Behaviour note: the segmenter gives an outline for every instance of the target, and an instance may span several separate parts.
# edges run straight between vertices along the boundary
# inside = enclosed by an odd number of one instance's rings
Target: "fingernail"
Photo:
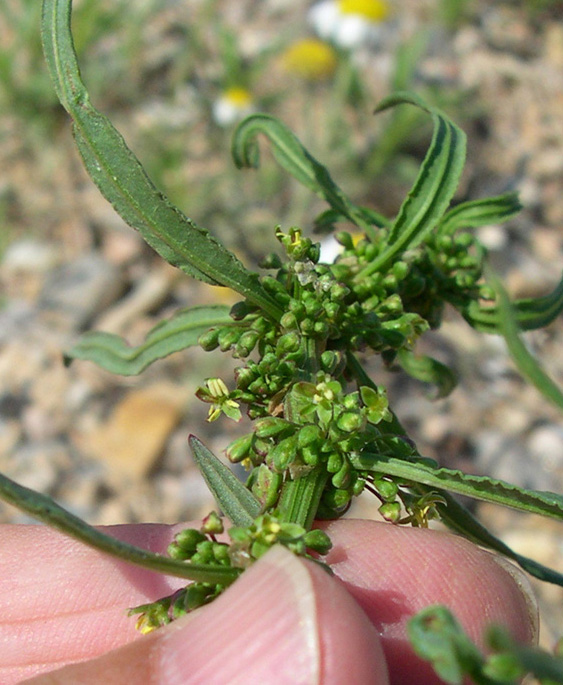
[[[496,554],[491,554],[494,561],[506,571],[512,578],[521,592],[525,600],[531,628],[531,639],[533,643],[537,643],[539,636],[539,615],[537,601],[534,591],[528,576],[517,566],[506,557]]]
[[[320,680],[320,651],[316,604],[312,579],[305,565],[284,548],[278,546],[273,548],[213,603],[192,615],[185,625],[180,621],[161,642],[159,648],[159,682],[168,685],[210,684],[270,682],[314,683]]]

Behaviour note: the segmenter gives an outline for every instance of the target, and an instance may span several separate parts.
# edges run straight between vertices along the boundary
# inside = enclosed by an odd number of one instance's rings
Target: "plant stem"
[[[306,530],[310,529],[315,518],[322,493],[328,477],[326,470],[316,466],[311,472],[294,480],[289,480],[284,483],[279,502],[279,508],[282,520],[303,526]]]

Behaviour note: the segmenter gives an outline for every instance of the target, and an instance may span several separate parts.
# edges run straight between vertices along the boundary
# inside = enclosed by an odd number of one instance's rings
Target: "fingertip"
[[[106,681],[114,683],[157,682],[161,685],[211,685],[259,683],[273,685],[321,683],[325,685],[354,682],[388,685],[387,673],[383,654],[377,633],[363,612],[343,588],[320,567],[299,559],[284,548],[276,547],[241,576],[239,580],[212,604],[148,636],[93,661],[75,665],[31,681],[36,685],[69,685],[77,682],[88,685]]]

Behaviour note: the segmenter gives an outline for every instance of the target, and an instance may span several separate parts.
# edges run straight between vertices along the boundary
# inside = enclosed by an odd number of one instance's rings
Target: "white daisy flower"
[[[344,49],[352,49],[377,42],[381,37],[385,21],[389,15],[389,4],[384,0],[322,0],[311,7],[308,13],[308,20],[318,36]]]
[[[241,87],[231,87],[224,91],[217,101],[213,104],[212,111],[213,118],[218,125],[223,127],[227,127],[232,125],[255,111],[253,100],[249,91]]]

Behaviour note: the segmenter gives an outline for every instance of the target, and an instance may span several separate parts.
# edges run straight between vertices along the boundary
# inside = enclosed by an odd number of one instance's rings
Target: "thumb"
[[[342,586],[317,565],[299,559],[279,545],[272,549],[212,604],[124,647],[91,661],[73,665],[28,681],[36,685],[97,684],[104,681],[114,683],[149,682],[164,685],[229,684],[261,682],[267,685],[362,682],[384,685],[388,684],[387,671],[379,637],[370,621]]]

